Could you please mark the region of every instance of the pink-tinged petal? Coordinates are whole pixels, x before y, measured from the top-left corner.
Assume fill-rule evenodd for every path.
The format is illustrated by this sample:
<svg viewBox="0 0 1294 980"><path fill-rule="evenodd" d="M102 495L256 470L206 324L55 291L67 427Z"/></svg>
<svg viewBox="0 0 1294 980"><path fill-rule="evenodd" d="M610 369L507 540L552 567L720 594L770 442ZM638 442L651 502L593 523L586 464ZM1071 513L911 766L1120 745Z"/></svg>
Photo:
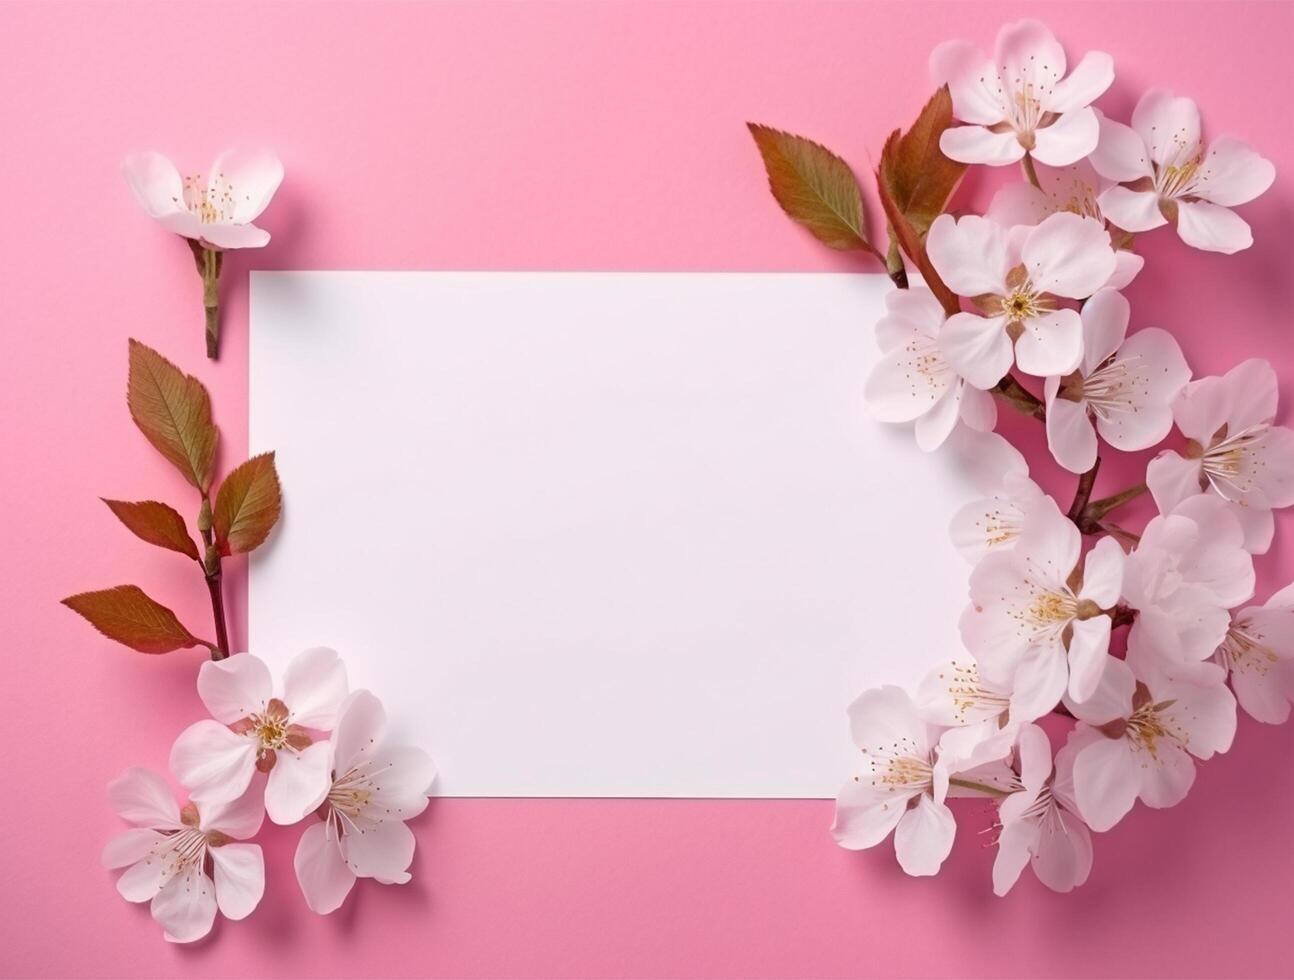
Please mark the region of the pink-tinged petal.
<svg viewBox="0 0 1294 980"><path fill-rule="evenodd" d="M1016 362L1023 372L1040 377L1061 376L1071 373L1079 367L1083 353L1082 322L1078 312L1070 309L1060 309L1023 322L1023 331L1015 343Z"/></svg>
<svg viewBox="0 0 1294 980"><path fill-rule="evenodd" d="M375 878L386 884L404 884L411 878L407 871L412 862L415 846L415 837L402 821L390 820L356 831L347 832L344 842L346 858L351 871L359 877Z"/></svg>
<svg viewBox="0 0 1294 980"><path fill-rule="evenodd" d="M1107 288L1118 290L1123 289L1131 283L1144 267L1145 261L1143 256L1125 249L1116 249L1115 253L1116 261L1115 272L1105 284Z"/></svg>
<svg viewBox="0 0 1294 980"><path fill-rule="evenodd" d="M907 692L897 686L887 685L866 691L849 706L848 713L854 742L862 750L872 750L902 744L910 747L915 754L923 754L930 748L925 724L921 721Z"/></svg>
<svg viewBox="0 0 1294 980"><path fill-rule="evenodd" d="M157 219L162 226L173 233L186 238L200 241L209 226L203 224L201 219L196 215L186 210L163 215Z"/></svg>
<svg viewBox="0 0 1294 980"><path fill-rule="evenodd" d="M122 162L122 172L141 207L151 216L155 218L186 211L182 178L175 166L168 158L154 151L145 151L128 155Z"/></svg>
<svg viewBox="0 0 1294 980"><path fill-rule="evenodd" d="M202 228L199 238L204 243L218 250L231 250L245 248L260 248L268 244L271 236L268 232L254 225L218 224L205 224Z"/></svg>
<svg viewBox="0 0 1294 980"><path fill-rule="evenodd" d="M264 711L268 702L273 696L273 683L269 669L261 659L246 653L239 653L220 661L205 660L199 670L197 685L199 695L213 718L225 725L231 725L240 720Z"/></svg>
<svg viewBox="0 0 1294 980"><path fill-rule="evenodd" d="M1099 136L1099 126L1095 112L1089 106L1061 114L1055 122L1036 131L1035 144L1030 153L1034 159L1049 166L1060 167L1069 165L1088 156L1097 147Z"/></svg>
<svg viewBox="0 0 1294 980"><path fill-rule="evenodd" d="M1013 359L1013 347L1005 329L1006 321L1001 317L987 318L968 313L956 313L944 326L940 336L940 345L949 364L970 384L982 390L992 388L1010 369Z"/></svg>
<svg viewBox="0 0 1294 980"><path fill-rule="evenodd" d="M1146 483L1160 513L1172 512L1181 501L1202 492L1200 461L1185 458L1172 451L1163 451L1147 465Z"/></svg>
<svg viewBox="0 0 1294 980"><path fill-rule="evenodd" d="M112 781L107 788L109 801L115 812L125 821L136 826L157 829L178 829L181 825L179 808L170 787L159 775L145 769L134 766Z"/></svg>
<svg viewBox="0 0 1294 980"><path fill-rule="evenodd" d="M1051 215L1029 233L1022 250L1022 259L1029 271L1031 282L1036 289L1071 299L1080 299L1090 296L1102 287L1115 271L1115 258L1108 234L1101 222L1089 217L1066 212Z"/></svg>
<svg viewBox="0 0 1294 980"><path fill-rule="evenodd" d="M1006 485L1006 481L1021 478L1027 482L1028 467L1022 454L1004 438L996 433L959 429L948 441L946 452L952 456L959 472L963 473L980 492L987 494L994 493Z"/></svg>
<svg viewBox="0 0 1294 980"><path fill-rule="evenodd" d="M926 412L915 421L914 432L918 447L925 452L931 452L939 448L953 431L961 414L961 402L966 385L959 380ZM983 394L976 389L968 389Z"/></svg>
<svg viewBox="0 0 1294 980"><path fill-rule="evenodd" d="M1107 442L1124 451L1134 451L1150 448L1168 435L1172 425L1172 403L1190 378L1190 370L1174 337L1166 331L1154 327L1135 332L1120 348L1117 359L1124 377L1118 396L1125 407L1097 420L1098 429Z"/></svg>
<svg viewBox="0 0 1294 980"><path fill-rule="evenodd" d="M895 829L895 852L902 870L912 876L927 876L936 874L951 850L956 832L955 818L946 804L936 802L922 793L916 806L905 813Z"/></svg>
<svg viewBox="0 0 1294 980"><path fill-rule="evenodd" d="M165 839L165 835L155 830L137 826L111 838L105 846L101 856L102 863L105 868L114 869L132 865L147 858L159 842ZM133 899L140 902L145 898ZM144 897L152 898L151 894Z"/></svg>
<svg viewBox="0 0 1294 980"><path fill-rule="evenodd" d="M264 797L266 811L272 822L282 825L293 824L318 807L324 800L331 784L331 750L328 742L318 742L311 745L301 752L279 751L276 763L269 774Z"/></svg>
<svg viewBox="0 0 1294 980"><path fill-rule="evenodd" d="M1206 377L1188 385L1173 407L1178 426L1186 436L1207 445L1221 426L1226 425L1231 435L1260 424L1270 422L1276 414L1278 399L1277 378L1270 362L1261 358L1251 358L1235 366L1222 377Z"/></svg>
<svg viewBox="0 0 1294 980"><path fill-rule="evenodd" d="M1096 693L1105 668L1112 659L1108 652L1111 629L1111 621L1108 616L1100 615L1088 620L1074 622L1068 652L1069 675L1067 692L1070 699L1081 702L1090 698Z"/></svg>
<svg viewBox="0 0 1294 980"><path fill-rule="evenodd" d="M907 345L882 355L874 365L864 386L864 403L869 415L878 421L893 423L911 422L930 411L949 393L956 376L939 355L931 340L914 340ZM953 400L952 421L956 421L956 399Z"/></svg>
<svg viewBox="0 0 1294 980"><path fill-rule="evenodd" d="M1048 888L1059 893L1065 893L1083 884L1089 876L1093 860L1093 851L1090 832L1085 824L1073 813L1061 809L1055 814L1060 826L1044 820L1034 854L1033 869L1039 880Z"/></svg>
<svg viewBox="0 0 1294 980"><path fill-rule="evenodd" d="M1129 126L1109 119L1097 111L1100 130L1098 144L1089 159L1097 172L1107 179L1119 182L1133 182L1142 178L1152 178L1154 174L1146 144L1139 134Z"/></svg>
<svg viewBox="0 0 1294 980"><path fill-rule="evenodd" d="M192 725L179 736L171 751L170 767L182 784L189 788L192 797L199 805L237 799L247 790L255 771L256 745L252 739L237 734L217 721L203 720Z"/></svg>
<svg viewBox="0 0 1294 980"><path fill-rule="evenodd" d="M1003 75L1007 80L1028 83L1034 92L1050 92L1065 74L1067 64L1064 50L1048 27L1037 20L1024 19L1002 25L996 38L994 64L1000 67Z"/></svg>
<svg viewBox="0 0 1294 980"><path fill-rule="evenodd" d="M1084 352L1080 371L1086 376L1092 374L1099 366L1116 352L1125 339L1130 316L1130 304L1122 294L1107 286L1094 294L1083 304L1081 312Z"/></svg>
<svg viewBox="0 0 1294 980"><path fill-rule="evenodd" d="M1043 647L1036 647L1023 658L1015 674L1010 705L1010 717L1012 721L1022 722L1035 720L1049 713L1061 700L1065 692L1068 678L1068 671L1065 652L1058 641Z"/></svg>
<svg viewBox="0 0 1294 980"><path fill-rule="evenodd" d="M936 86L948 84L955 117L967 123L988 126L1004 120L1005 114L994 64L975 46L964 41L956 40L941 43L932 52L929 63L931 76Z"/></svg>
<svg viewBox="0 0 1294 980"><path fill-rule="evenodd" d="M1078 593L1079 599L1090 599L1103 609L1113 607L1121 595L1126 555L1114 537L1102 537L1087 555L1085 560L1082 586Z"/></svg>
<svg viewBox="0 0 1294 980"><path fill-rule="evenodd" d="M1060 379L1056 377L1047 378L1045 387L1046 399L1046 411L1045 426L1048 446L1057 462L1070 472L1081 474L1090 469L1094 463L1098 452L1097 440L1086 404L1056 397L1060 386Z"/></svg>
<svg viewBox="0 0 1294 980"><path fill-rule="evenodd" d="M152 917L163 927L165 940L178 943L188 943L202 938L210 932L217 911L214 884L198 867L186 873L172 878L153 899L151 909Z"/></svg>
<svg viewBox="0 0 1294 980"><path fill-rule="evenodd" d="M1294 504L1294 431L1282 426L1271 426L1260 440L1241 456L1239 470L1233 481L1240 494L1227 494L1228 499L1234 499L1266 509L1287 507Z"/></svg>
<svg viewBox="0 0 1294 980"><path fill-rule="evenodd" d="M1058 113L1067 113L1090 105L1107 90L1114 80L1114 68L1112 56L1103 52L1094 51L1086 53L1069 75L1056 84L1052 91L1044 100L1044 109Z"/></svg>
<svg viewBox="0 0 1294 980"><path fill-rule="evenodd" d="M1190 683L1172 684L1171 689L1155 690L1156 695L1175 702L1166 710L1177 726L1190 734L1184 748L1197 758L1207 762L1213 755L1228 752L1233 742L1237 724L1235 697L1223 682L1220 673L1215 683Z"/></svg>
<svg viewBox="0 0 1294 980"><path fill-rule="evenodd" d="M1102 671L1096 688L1090 697L1082 701L1067 700L1066 704L1078 719L1094 726L1102 725L1119 718L1131 715L1136 678L1128 664L1112 658Z"/></svg>
<svg viewBox="0 0 1294 980"><path fill-rule="evenodd" d="M355 883L356 877L345 862L340 845L327 824L318 822L311 824L302 835L294 856L294 865L297 879L308 907L317 914L329 914L341 906Z"/></svg>
<svg viewBox="0 0 1294 980"><path fill-rule="evenodd" d="M419 815L427 806L429 792L437 775L434 763L426 752L416 747L400 746L383 748L373 756L370 770L380 775L373 799L374 805L380 806L385 818L407 820Z"/></svg>
<svg viewBox="0 0 1294 980"><path fill-rule="evenodd" d="M1274 513L1266 508L1251 507L1235 504L1233 510L1242 528L1244 536L1243 548L1253 555L1262 555L1267 553L1273 541L1275 526Z"/></svg>
<svg viewBox="0 0 1294 980"><path fill-rule="evenodd" d="M1198 249L1225 254L1231 254L1249 248L1253 243L1252 233L1248 224L1230 209L1205 202L1182 202L1177 203L1177 231L1183 242Z"/></svg>
<svg viewBox="0 0 1294 980"><path fill-rule="evenodd" d="M281 162L275 153L267 148L240 147L224 151L213 163L208 178L208 200L212 207L225 213L225 219L241 225L252 222L265 210L283 178L284 170Z"/></svg>
<svg viewBox="0 0 1294 980"><path fill-rule="evenodd" d="M252 913L262 898L265 884L264 861L261 847L254 844L234 843L212 848L209 852L213 862L215 895L220 912L228 919L241 920Z"/></svg>
<svg viewBox="0 0 1294 980"><path fill-rule="evenodd" d="M386 731L386 717L384 709L377 697L367 690L360 690L352 693L343 701L337 717L337 723L331 739L333 750L333 765L340 773L351 768L363 759L371 757L381 746Z"/></svg>
<svg viewBox="0 0 1294 980"><path fill-rule="evenodd" d="M236 840L245 840L255 836L260 830L265 813L264 800L265 778L255 775L244 793L232 800L206 803L199 806L199 827L206 832L217 831Z"/></svg>
<svg viewBox="0 0 1294 980"><path fill-rule="evenodd" d="M963 381L960 385L961 395L959 418L964 425L980 433L992 434L997 420L997 409L996 402L990 393L967 384Z"/></svg>
<svg viewBox="0 0 1294 980"><path fill-rule="evenodd" d="M1098 204L1105 218L1117 227L1133 233L1139 233L1155 229L1169 223L1160 210L1158 194L1151 190L1135 191L1121 185L1116 185L1105 190L1098 196Z"/></svg>
<svg viewBox="0 0 1294 980"><path fill-rule="evenodd" d="M928 256L947 286L961 296L976 296L984 294L1002 294L1009 265L1006 232L1000 225L983 217L969 215L958 220L946 214L938 217L931 225L926 242Z"/></svg>
<svg viewBox="0 0 1294 980"><path fill-rule="evenodd" d="M1120 821L1131 809L1141 788L1141 762L1135 756L1126 738L1110 739L1098 735L1077 752L1074 761L1073 776L1076 801L1080 813L1091 829L1100 832L1108 830Z"/></svg>
<svg viewBox="0 0 1294 980"><path fill-rule="evenodd" d="M965 610L959 621L959 628L963 644L975 657L982 671L995 682L1008 683L1030 643L1029 635L1020 628L1018 608L1004 600L1015 595L1020 588L1023 574L1011 551L994 551L985 555L972 571L970 583L972 602Z"/></svg>
<svg viewBox="0 0 1294 980"><path fill-rule="evenodd" d="M840 846L852 850L862 850L876 845L886 838L906 812L906 796L895 794L880 795L868 784L858 781L850 781L843 786L837 799L834 819L831 831L833 837Z"/></svg>
<svg viewBox="0 0 1294 980"><path fill-rule="evenodd" d="M1161 740L1153 756L1147 751L1143 750L1136 753L1141 771L1141 783L1139 795L1143 803L1153 808L1167 808L1175 805L1185 798L1195 779L1195 765L1189 754L1174 743Z"/></svg>
<svg viewBox="0 0 1294 980"><path fill-rule="evenodd" d="M1232 671L1230 681L1236 699L1242 709L1257 721L1269 724L1282 724L1289 718L1291 702L1294 698L1294 665L1287 661L1276 661L1235 667Z"/></svg>
<svg viewBox="0 0 1294 980"><path fill-rule="evenodd" d="M967 698L964 693L966 688L986 688L974 663L946 661L931 669L923 678L917 690L916 705L918 713L926 722L943 727L965 726L996 719L1004 710L1000 704L990 704L981 698Z"/></svg>
<svg viewBox="0 0 1294 980"><path fill-rule="evenodd" d="M998 849L992 870L993 888L995 894L1000 897L1006 895L1018 880L1019 876L1030 860L1032 850L1037 844L1040 833L1039 821L1034 820L1007 822L998 836Z"/></svg>
<svg viewBox="0 0 1294 980"><path fill-rule="evenodd" d="M1201 124L1197 106L1190 98L1174 97L1172 92L1164 89L1150 89L1142 96L1132 115L1132 127L1144 142L1154 163L1159 165L1170 164L1194 155L1200 143Z"/></svg>
<svg viewBox="0 0 1294 980"><path fill-rule="evenodd" d="M886 315L878 321L875 328L877 343L881 351L890 351L915 339L913 335L935 338L946 316L942 306L930 290L922 286L915 285L908 289L895 289L886 294Z"/></svg>
<svg viewBox="0 0 1294 980"><path fill-rule="evenodd" d="M940 149L949 159L964 163L994 166L1002 166L1015 163L1022 159L1026 151L1013 131L997 133L982 126L961 126L945 129L940 138Z"/></svg>
<svg viewBox="0 0 1294 980"><path fill-rule="evenodd" d="M1211 144L1196 174L1192 194L1214 204L1231 207L1247 203L1265 192L1275 180L1275 169L1272 163L1261 156L1245 144L1229 137L1220 137Z"/></svg>
<svg viewBox="0 0 1294 980"><path fill-rule="evenodd" d="M1063 515L1053 498L1043 496L1028 512L1014 552L1018 565L1033 581L1057 588L1063 586L1070 573L1077 564L1081 553L1082 537L1076 526ZM971 592L975 596L975 585L972 581Z"/></svg>
<svg viewBox="0 0 1294 980"><path fill-rule="evenodd" d="M995 193L985 214L988 219L1004 227L1036 225L1056 209L1050 197L1041 190L1026 182L1014 182L1004 186Z"/></svg>
<svg viewBox="0 0 1294 980"><path fill-rule="evenodd" d="M118 879L116 885L119 894L126 900L133 903L140 903L154 899L164 885L167 866L162 857L156 854L149 854L130 866Z"/></svg>
<svg viewBox="0 0 1294 980"><path fill-rule="evenodd" d="M347 694L348 685L345 667L335 651L327 648L314 648L297 655L289 665L284 676L284 700L288 706L293 723L309 728L331 730L336 721L337 711Z"/></svg>

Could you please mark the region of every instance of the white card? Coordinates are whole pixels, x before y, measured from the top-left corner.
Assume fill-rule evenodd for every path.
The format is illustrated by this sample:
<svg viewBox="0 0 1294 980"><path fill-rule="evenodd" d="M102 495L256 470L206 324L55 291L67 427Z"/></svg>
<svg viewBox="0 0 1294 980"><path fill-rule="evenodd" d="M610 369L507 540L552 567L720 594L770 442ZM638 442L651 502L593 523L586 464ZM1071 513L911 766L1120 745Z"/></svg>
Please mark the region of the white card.
<svg viewBox="0 0 1294 980"><path fill-rule="evenodd" d="M873 423L862 411L862 388L875 352L872 328L890 285L883 275L810 274L321 272L252 274L251 448L275 451L286 497L283 521L251 565L250 647L279 669L298 650L324 644L342 652L354 687L370 687L385 703L394 735L426 747L439 764L438 793L462 796L831 797L856 767L844 709L864 688L882 683L914 684L929 666L960 651L956 622L966 600L967 568L948 542L948 519L975 493L951 456L917 451L909 429Z"/></svg>

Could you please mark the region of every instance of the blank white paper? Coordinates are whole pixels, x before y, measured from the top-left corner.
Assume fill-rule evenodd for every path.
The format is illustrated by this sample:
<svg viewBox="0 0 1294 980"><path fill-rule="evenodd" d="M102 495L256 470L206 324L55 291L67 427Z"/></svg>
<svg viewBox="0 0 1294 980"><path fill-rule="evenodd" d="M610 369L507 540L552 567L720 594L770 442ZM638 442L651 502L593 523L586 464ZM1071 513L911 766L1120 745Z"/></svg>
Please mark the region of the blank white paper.
<svg viewBox="0 0 1294 980"><path fill-rule="evenodd" d="M827 274L305 272L252 274L251 443L253 452L275 449L286 500L282 523L251 564L250 647L279 670L299 649L326 644L343 653L353 686L371 688L386 704L393 737L423 745L439 763L438 793L455 796L831 797L856 768L844 709L862 689L882 683L914 684L929 666L961 650L955 623L966 600L967 567L948 542L947 521L975 492L950 456L916 450L910 430L869 421L862 408L862 385L875 354L872 328L890 285L884 276Z"/></svg>

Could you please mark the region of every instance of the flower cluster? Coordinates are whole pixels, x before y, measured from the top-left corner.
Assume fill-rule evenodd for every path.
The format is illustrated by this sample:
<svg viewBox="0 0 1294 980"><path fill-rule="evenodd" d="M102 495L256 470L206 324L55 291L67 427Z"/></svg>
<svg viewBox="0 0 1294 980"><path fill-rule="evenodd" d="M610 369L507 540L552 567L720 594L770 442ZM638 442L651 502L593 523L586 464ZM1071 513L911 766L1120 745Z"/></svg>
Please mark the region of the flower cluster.
<svg viewBox="0 0 1294 980"><path fill-rule="evenodd" d="M409 882L415 841L405 822L423 811L435 773L430 758L420 749L386 744L386 718L379 700L367 690L350 691L344 666L334 651L320 648L301 653L289 665L277 692L266 663L248 653L203 663L198 680L198 693L212 717L193 724L180 735L171 751L171 770L188 792L188 802L179 807L164 779L148 770L130 769L108 787L111 803L131 828L109 842L102 855L105 867L126 869L118 880L118 891L130 902L150 901L152 914L171 942L190 942L208 935L218 911L229 919L243 919L258 906L265 886L262 848L251 843L267 814L274 823L288 825L314 817L299 839L294 865L306 903L315 913L326 914L341 906L358 877L372 878L385 885Z"/></svg>
<svg viewBox="0 0 1294 980"><path fill-rule="evenodd" d="M1277 425L1277 378L1267 361L1247 360L1223 376L1195 380L1171 332L1141 325L1122 291L1145 262L1131 250L1137 235L1171 223L1190 247L1231 254L1253 244L1249 226L1230 209L1255 199L1274 182L1274 166L1245 145L1226 136L1204 142L1196 103L1159 89L1144 94L1126 126L1091 105L1115 78L1110 56L1091 52L1070 70L1063 50L1046 26L1025 20L1002 28L992 58L959 41L941 45L930 58L937 93L908 137L895 132L882 155L877 182L894 238L887 267L897 286L875 331L882 355L867 381L864 397L875 419L914 423L916 440L927 451L950 442L992 471L983 497L953 517L952 540L971 564L968 603L959 626L966 655L933 670L914 696L892 686L864 692L848 711L863 768L839 793L833 833L842 847L867 849L893 834L898 861L910 875L935 874L952 847L956 826L946 798L970 794L996 801L994 891L1006 894L1027 864L1049 888L1066 892L1086 880L1092 864L1092 833L1109 830L1136 804L1166 808L1184 799L1199 763L1231 747L1238 706L1262 722L1284 722L1294 695L1294 586L1254 606L1254 556L1271 546L1274 509L1294 504L1294 431ZM1059 466L1080 476L1073 503L1064 510L1030 479L1023 460L995 433L996 397L1044 422L1047 445ZM1146 451L1169 437L1175 427L1185 444L1154 457L1144 482L1104 498L1091 499L1103 450ZM999 190L984 214L951 215L946 206L967 166L1018 164L1025 179ZM1160 512L1137 534L1110 521L1110 513L1148 490ZM909 288L899 249L924 280ZM933 128L941 153L918 157ZM1069 727L1054 756L1050 735Z"/></svg>

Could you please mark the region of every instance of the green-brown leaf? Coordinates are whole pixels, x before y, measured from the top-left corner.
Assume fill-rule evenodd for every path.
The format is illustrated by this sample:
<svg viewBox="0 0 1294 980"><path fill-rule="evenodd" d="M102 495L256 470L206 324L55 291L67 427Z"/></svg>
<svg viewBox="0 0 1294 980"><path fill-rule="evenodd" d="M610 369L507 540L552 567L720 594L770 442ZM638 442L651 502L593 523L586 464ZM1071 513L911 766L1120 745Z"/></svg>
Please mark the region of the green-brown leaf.
<svg viewBox="0 0 1294 980"><path fill-rule="evenodd" d="M952 103L945 85L935 93L923 108L913 126L905 133L895 130L886 141L881 156L879 174L891 198L917 233L923 236L936 217L943 212L966 171L967 165L950 160L939 149L940 136L952 123Z"/></svg>
<svg viewBox="0 0 1294 980"><path fill-rule="evenodd" d="M166 504L155 501L129 502L104 499L105 503L127 528L144 541L185 555L195 560L199 557L197 547L190 535L180 514Z"/></svg>
<svg viewBox="0 0 1294 980"><path fill-rule="evenodd" d="M85 618L104 636L144 653L161 654L205 644L183 626L172 611L151 599L135 585L124 585L100 591L82 593L66 598L62 602Z"/></svg>
<svg viewBox="0 0 1294 980"><path fill-rule="evenodd" d="M830 248L845 251L862 250L881 257L867 239L861 192L855 175L845 161L814 141L749 122L748 127L763 158L772 194L786 213Z"/></svg>
<svg viewBox="0 0 1294 980"><path fill-rule="evenodd" d="M222 555L248 552L259 546L266 538L279 518L281 511L281 490L274 462L273 452L254 457L233 470L222 483L218 491L213 512L213 527L218 548Z"/></svg>
<svg viewBox="0 0 1294 980"><path fill-rule="evenodd" d="M199 381L183 373L154 350L132 339L129 343L129 363L128 403L132 418L151 444L181 471L188 481L204 493L209 491L213 472L218 432L212 420L209 394Z"/></svg>

